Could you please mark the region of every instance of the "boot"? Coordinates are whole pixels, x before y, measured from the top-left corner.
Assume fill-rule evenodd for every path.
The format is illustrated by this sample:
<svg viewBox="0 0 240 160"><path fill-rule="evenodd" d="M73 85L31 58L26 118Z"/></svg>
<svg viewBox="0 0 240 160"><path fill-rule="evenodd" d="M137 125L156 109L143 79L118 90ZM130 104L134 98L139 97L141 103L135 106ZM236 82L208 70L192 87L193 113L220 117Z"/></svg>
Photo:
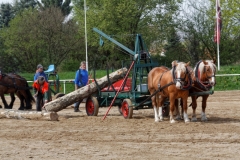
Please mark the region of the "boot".
<svg viewBox="0 0 240 160"><path fill-rule="evenodd" d="M74 108L74 112L79 112L79 107L75 106Z"/></svg>
<svg viewBox="0 0 240 160"><path fill-rule="evenodd" d="M77 101L74 105L74 112L80 112L79 107L80 103L78 102Z"/></svg>

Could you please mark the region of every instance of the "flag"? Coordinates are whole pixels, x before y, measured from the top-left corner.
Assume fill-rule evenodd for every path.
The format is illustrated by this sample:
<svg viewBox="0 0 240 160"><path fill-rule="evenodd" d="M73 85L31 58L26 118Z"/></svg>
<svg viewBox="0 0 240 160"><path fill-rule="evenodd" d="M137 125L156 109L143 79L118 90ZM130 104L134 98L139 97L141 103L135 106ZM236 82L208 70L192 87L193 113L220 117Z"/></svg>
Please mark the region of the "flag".
<svg viewBox="0 0 240 160"><path fill-rule="evenodd" d="M222 26L221 15L221 10L219 0L216 0L216 20L215 29L214 42L218 44L220 43L220 34Z"/></svg>

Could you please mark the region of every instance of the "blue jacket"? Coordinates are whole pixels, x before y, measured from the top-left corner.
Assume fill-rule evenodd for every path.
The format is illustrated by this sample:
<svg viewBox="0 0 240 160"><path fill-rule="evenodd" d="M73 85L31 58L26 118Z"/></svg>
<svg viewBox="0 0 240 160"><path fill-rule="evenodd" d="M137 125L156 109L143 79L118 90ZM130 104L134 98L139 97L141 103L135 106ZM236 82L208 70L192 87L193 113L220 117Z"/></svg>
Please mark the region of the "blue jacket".
<svg viewBox="0 0 240 160"><path fill-rule="evenodd" d="M75 81L74 82L78 87L82 87L86 85L87 85L88 81L88 71L86 70L79 69L76 73L75 77ZM80 75L79 73L80 70Z"/></svg>
<svg viewBox="0 0 240 160"><path fill-rule="evenodd" d="M48 82L48 80L46 74L43 72L39 73L41 72L37 72L34 76L34 81L36 81L39 76L44 76L45 77L45 81Z"/></svg>

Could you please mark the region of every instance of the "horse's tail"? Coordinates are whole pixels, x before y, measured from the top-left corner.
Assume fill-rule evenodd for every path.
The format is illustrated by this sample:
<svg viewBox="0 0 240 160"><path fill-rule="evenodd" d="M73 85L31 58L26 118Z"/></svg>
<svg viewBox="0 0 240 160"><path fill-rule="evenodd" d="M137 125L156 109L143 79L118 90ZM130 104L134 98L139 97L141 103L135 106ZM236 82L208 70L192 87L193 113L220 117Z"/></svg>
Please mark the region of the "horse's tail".
<svg viewBox="0 0 240 160"><path fill-rule="evenodd" d="M27 97L30 103L34 103L35 101L35 99L32 95L30 91L30 88L27 82L26 83L26 87L29 89L26 89L26 91Z"/></svg>

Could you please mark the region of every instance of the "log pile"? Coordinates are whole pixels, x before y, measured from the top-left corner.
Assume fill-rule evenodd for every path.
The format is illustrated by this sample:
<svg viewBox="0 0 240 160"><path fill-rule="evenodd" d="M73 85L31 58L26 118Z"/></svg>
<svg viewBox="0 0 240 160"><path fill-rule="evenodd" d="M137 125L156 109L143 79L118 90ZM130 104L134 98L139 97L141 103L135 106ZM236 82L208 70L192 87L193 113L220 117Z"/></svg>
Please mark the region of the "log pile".
<svg viewBox="0 0 240 160"><path fill-rule="evenodd" d="M48 103L44 106L47 111L50 112L57 112L73 104L78 101L83 100L83 99L88 97L97 91L97 85L94 83L90 83L84 87L58 98ZM109 75L110 82L114 83L115 82L123 78L123 75L125 75L127 71L127 68L122 68L124 69L120 69L110 74ZM99 86L101 89L107 86L108 86L108 81L107 76L106 76L97 80L97 82Z"/></svg>
<svg viewBox="0 0 240 160"><path fill-rule="evenodd" d="M0 114L0 118L5 118L24 119L39 119L46 120L57 121L59 116L58 116L57 112L75 103L76 102L88 97L98 90L97 85L93 83L88 84L88 85L77 90L65 95L45 104L44 109L45 107L45 111L41 112L28 111L8 110L3 110ZM123 77L127 72L127 68L122 68L110 74L109 75L110 82L113 83L123 78ZM97 82L100 88L101 89L109 85L107 76L105 76L97 80Z"/></svg>
<svg viewBox="0 0 240 160"><path fill-rule="evenodd" d="M10 110L5 110L1 112L0 113L0 119L2 118L19 119L23 119L40 120L46 120L57 121L59 116L58 115L57 113L53 112L42 112L30 111L26 111Z"/></svg>

